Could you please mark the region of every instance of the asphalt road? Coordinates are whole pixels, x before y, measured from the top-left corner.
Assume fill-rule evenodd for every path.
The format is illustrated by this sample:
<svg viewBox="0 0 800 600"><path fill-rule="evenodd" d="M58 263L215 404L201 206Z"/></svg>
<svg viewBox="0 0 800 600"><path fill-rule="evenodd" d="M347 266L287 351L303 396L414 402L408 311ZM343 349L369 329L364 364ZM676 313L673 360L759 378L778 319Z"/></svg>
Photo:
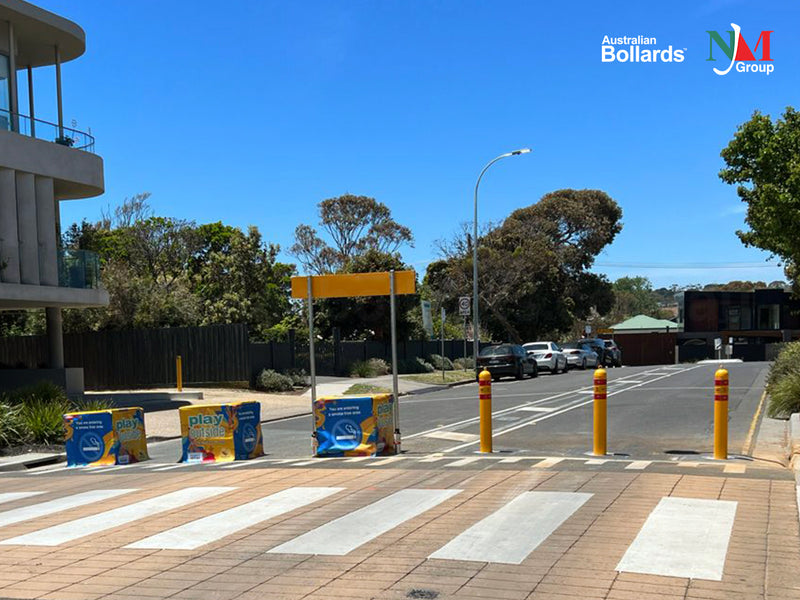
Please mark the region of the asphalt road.
<svg viewBox="0 0 800 600"><path fill-rule="evenodd" d="M662 459L711 452L713 445L713 375L717 365L668 365L660 367L628 367L608 370L608 449L610 453L644 459ZM555 375L543 374L537 378L518 381L506 379L493 384L493 424L495 453L532 454L554 456L583 456L592 449L592 370ZM477 385L473 383L441 391L402 397L400 405L404 452L411 455L422 455L439 452L451 455L471 455L478 450L478 410ZM741 363L726 365L730 372L729 429L729 450L731 454L748 453L744 445L760 400L769 363ZM297 458L310 456L311 416L305 416L262 425L267 455L278 458ZM175 461L179 454L179 440L151 445L151 457L157 460Z"/></svg>

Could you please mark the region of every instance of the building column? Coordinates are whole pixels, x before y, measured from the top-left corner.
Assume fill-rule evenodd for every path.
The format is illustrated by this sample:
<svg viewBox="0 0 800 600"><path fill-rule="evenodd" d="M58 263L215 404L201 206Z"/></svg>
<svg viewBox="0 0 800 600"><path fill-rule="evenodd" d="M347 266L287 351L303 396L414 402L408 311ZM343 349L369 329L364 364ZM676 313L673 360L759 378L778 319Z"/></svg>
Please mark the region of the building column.
<svg viewBox="0 0 800 600"><path fill-rule="evenodd" d="M64 368L63 333L62 314L60 308L49 307L45 309L46 315L46 324L49 352L49 367L55 369L60 369Z"/></svg>
<svg viewBox="0 0 800 600"><path fill-rule="evenodd" d="M35 178L33 174L16 171L16 185L19 251L20 271L20 283L38 286L40 282L39 269L37 219L35 191Z"/></svg>
<svg viewBox="0 0 800 600"><path fill-rule="evenodd" d="M0 268L0 281L7 283L20 283L19 257L19 247L17 227L17 208L15 174L15 170L0 168Z"/></svg>
<svg viewBox="0 0 800 600"><path fill-rule="evenodd" d="M37 215L38 249L40 284L50 286L58 286L59 282L58 271L56 224L56 215L53 182L52 178L36 176L35 181L36 211Z"/></svg>

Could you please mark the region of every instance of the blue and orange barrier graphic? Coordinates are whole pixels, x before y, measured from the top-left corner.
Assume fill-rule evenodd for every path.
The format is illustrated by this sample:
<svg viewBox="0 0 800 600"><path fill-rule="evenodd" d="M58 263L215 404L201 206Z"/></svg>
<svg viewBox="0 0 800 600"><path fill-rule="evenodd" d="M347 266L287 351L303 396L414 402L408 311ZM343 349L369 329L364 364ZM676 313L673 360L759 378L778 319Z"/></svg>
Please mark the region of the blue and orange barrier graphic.
<svg viewBox="0 0 800 600"><path fill-rule="evenodd" d="M179 410L182 440L182 451L181 462L224 462L254 458L263 455L263 442L260 424L260 402L237 402L214 405L201 405L183 406Z"/></svg>
<svg viewBox="0 0 800 600"><path fill-rule="evenodd" d="M149 459L146 442L143 408L124 408L70 413L63 415L65 430L65 443L68 466L105 465L131 464Z"/></svg>

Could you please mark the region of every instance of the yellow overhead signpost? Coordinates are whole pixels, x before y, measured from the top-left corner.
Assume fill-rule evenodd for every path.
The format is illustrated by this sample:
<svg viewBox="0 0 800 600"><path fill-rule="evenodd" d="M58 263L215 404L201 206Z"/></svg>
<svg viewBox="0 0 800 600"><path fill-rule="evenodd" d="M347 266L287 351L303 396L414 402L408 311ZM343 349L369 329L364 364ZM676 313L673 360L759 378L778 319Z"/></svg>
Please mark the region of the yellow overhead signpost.
<svg viewBox="0 0 800 600"><path fill-rule="evenodd" d="M395 295L416 293L416 278L414 270L398 271L391 270L386 272L326 275L314 276L297 276L291 278L292 298L307 299L308 310L310 369L313 422L313 406L316 399L316 383L313 316L313 300L320 298L332 298L378 296L390 295L392 365L394 404L394 415L395 445L399 454L400 445L398 383L396 346L396 320Z"/></svg>

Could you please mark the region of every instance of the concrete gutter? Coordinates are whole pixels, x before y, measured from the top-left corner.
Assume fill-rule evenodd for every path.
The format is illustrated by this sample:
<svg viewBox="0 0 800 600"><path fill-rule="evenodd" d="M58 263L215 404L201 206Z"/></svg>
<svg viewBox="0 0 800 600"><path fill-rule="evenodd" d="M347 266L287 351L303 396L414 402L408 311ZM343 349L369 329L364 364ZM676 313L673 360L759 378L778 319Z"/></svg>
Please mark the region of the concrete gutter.
<svg viewBox="0 0 800 600"><path fill-rule="evenodd" d="M65 461L67 456L63 453L37 453L31 452L29 453L4 457L0 457L0 472L18 471L22 471L33 468Z"/></svg>

